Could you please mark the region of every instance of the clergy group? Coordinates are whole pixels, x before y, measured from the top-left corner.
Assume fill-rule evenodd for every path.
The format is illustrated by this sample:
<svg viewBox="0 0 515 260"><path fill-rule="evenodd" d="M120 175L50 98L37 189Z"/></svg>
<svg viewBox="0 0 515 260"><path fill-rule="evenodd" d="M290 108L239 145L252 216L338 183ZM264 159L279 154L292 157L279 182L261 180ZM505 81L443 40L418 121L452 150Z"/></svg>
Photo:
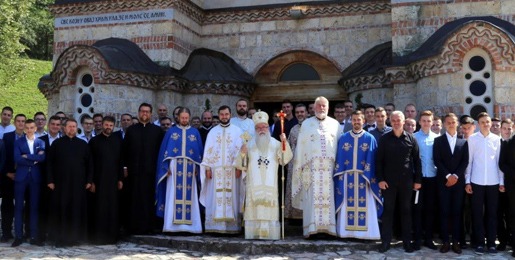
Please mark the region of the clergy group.
<svg viewBox="0 0 515 260"><path fill-rule="evenodd" d="M307 106L284 100L280 110L272 114L249 108L247 99L237 100L234 114L230 106L222 105L215 111L205 111L201 118L193 117L188 107L176 107L170 119L165 105L158 105L158 120L152 121L153 106L147 103L140 104L136 118L126 113L120 117L120 131L115 131L116 119L110 115L83 116L78 122L60 112L49 118L47 133L40 121L46 120L43 113L35 115L34 120L17 113L11 126L12 108L4 106L0 128L0 190L2 197L2 242L12 241L12 247L28 242L36 246L51 242L58 246L71 246L86 242L101 244L116 243L121 235L168 233L212 233L244 235L245 239L264 239L277 240L289 235L284 233L285 223L302 226L304 238L312 239L334 237L381 241L379 252L387 252L396 232L406 252L413 252L423 246L436 250L435 233L439 230L442 254L451 251L460 254L467 245L465 238L467 229L472 230L470 244L476 254L495 253L513 243L510 234L515 235L515 147L511 120L500 121L483 112L477 115L479 130L475 133L476 122L471 116L448 113L440 119L427 109L418 118L415 106L408 103L403 114L390 103L383 108L365 104L356 110L350 100L334 106L334 118L329 116L329 101L321 95ZM510 134L504 135L505 122ZM215 112L218 123L213 123Z"/></svg>

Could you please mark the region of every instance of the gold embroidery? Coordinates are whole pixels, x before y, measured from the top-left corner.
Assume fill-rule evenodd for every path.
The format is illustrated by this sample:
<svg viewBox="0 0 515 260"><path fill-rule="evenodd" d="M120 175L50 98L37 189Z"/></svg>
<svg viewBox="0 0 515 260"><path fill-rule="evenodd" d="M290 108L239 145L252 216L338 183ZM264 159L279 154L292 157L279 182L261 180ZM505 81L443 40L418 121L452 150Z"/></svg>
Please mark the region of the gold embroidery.
<svg viewBox="0 0 515 260"><path fill-rule="evenodd" d="M175 147L172 151L175 153L179 152L178 151L177 147L176 149Z"/></svg>
<svg viewBox="0 0 515 260"><path fill-rule="evenodd" d="M171 135L171 139L176 140L178 140L180 137L180 135L176 133L174 133Z"/></svg>
<svg viewBox="0 0 515 260"><path fill-rule="evenodd" d="M352 145L346 142L346 144L345 142L342 148L346 151L349 151L352 147Z"/></svg>
<svg viewBox="0 0 515 260"><path fill-rule="evenodd" d="M189 135L188 137L191 142L193 142L197 141L197 140L196 136L192 134L193 135Z"/></svg>
<svg viewBox="0 0 515 260"><path fill-rule="evenodd" d="M363 152L366 152L369 148L369 147L368 143L363 143L360 147Z"/></svg>

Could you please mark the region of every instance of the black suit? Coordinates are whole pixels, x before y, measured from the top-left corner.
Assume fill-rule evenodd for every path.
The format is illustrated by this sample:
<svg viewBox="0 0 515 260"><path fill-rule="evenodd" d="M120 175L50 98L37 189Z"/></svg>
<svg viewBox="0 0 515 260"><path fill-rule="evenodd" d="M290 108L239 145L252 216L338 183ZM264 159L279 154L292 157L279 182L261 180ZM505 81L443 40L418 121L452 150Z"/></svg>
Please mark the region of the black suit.
<svg viewBox="0 0 515 260"><path fill-rule="evenodd" d="M508 198L509 208L509 214L512 221L508 221L509 229L514 235L515 233L515 195L515 139L513 136L510 140L502 142L501 154L500 155L499 166L504 174L504 180L505 190ZM515 245L512 243L512 247ZM515 241L511 241L514 243Z"/></svg>
<svg viewBox="0 0 515 260"><path fill-rule="evenodd" d="M469 157L467 141L464 139L457 138L453 153L452 153L446 134L434 139L433 154L434 163L437 168L437 186L440 203L440 210L441 236L444 243L449 243L449 227L452 227L452 234L453 242L459 242L460 238L462 219L463 202L465 193L464 189L465 185L465 173L468 163ZM446 187L447 179L447 174L455 174L459 177L456 184L450 187Z"/></svg>
<svg viewBox="0 0 515 260"><path fill-rule="evenodd" d="M8 177L7 178L7 173L14 173L16 172L14 160L14 144L16 139L16 135L14 131L12 132L6 133L3 135L3 139L5 147L6 155L5 157L6 159L3 171L1 172L0 181L0 188L2 196L2 203L0 209L2 217L1 225L2 229L2 237L7 238L12 238L12 227L14 215L14 181Z"/></svg>

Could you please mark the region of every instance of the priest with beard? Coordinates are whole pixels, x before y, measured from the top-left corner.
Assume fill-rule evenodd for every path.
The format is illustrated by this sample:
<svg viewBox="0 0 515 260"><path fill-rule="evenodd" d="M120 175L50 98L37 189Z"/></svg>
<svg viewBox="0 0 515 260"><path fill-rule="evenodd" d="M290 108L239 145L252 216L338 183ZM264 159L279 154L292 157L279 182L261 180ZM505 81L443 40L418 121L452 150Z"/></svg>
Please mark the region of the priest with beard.
<svg viewBox="0 0 515 260"><path fill-rule="evenodd" d="M54 141L47 154L47 179L48 187L52 192L53 202L55 203L54 212L56 225L54 227L56 247L76 245L86 238L86 220L87 212L86 203L87 191L92 187L93 175L93 163L88 144L83 140L76 137L77 131L77 121L73 119L67 119L64 129L65 136Z"/></svg>
<svg viewBox="0 0 515 260"><path fill-rule="evenodd" d="M241 154L247 154L248 160L248 165L244 165L242 156L238 156L237 167L243 171L243 179L246 189L244 217L245 239L272 239L276 240L280 239L279 204L278 195L277 170L279 165L285 166L292 159L293 155L284 133L280 135L281 142L271 138L268 122L268 115L264 112L260 111L253 114L253 121L255 125L256 136L252 139L248 146L244 145L241 150Z"/></svg>
<svg viewBox="0 0 515 260"><path fill-rule="evenodd" d="M377 147L377 143L374 136L363 129L365 118L363 112L357 110L352 113L351 120L353 126L352 130L347 132L339 139L337 152L334 178L335 186L335 198L337 218L337 232L338 236L344 238L373 239L380 239L380 234L378 220L382 212L382 201L379 191L379 187L375 177L375 155Z"/></svg>
<svg viewBox="0 0 515 260"><path fill-rule="evenodd" d="M201 137L197 129L189 125L190 116L190 112L188 108L181 108L179 111L179 124L177 124L167 131L160 148L158 162L156 200L157 202L156 211L157 216L164 218L163 232L181 232L202 233L202 225L197 191L199 190L197 183L200 162L203 150Z"/></svg>
<svg viewBox="0 0 515 260"><path fill-rule="evenodd" d="M158 153L164 133L160 127L153 124L150 120L152 113L152 106L147 103L143 103L139 106L138 113L139 123L133 125L128 128L122 145L123 151L124 173L124 185L127 189L127 209L123 214L126 218L125 227L130 234L152 234L155 228L158 228L158 220L155 214L155 183Z"/></svg>
<svg viewBox="0 0 515 260"><path fill-rule="evenodd" d="M240 191L241 181L241 170L236 169L236 157L240 155L240 150L243 143L242 139L243 131L238 127L230 123L231 111L229 107L225 105L218 108L218 114L220 118L220 124L212 128L208 134L201 167L201 187L200 202L206 207L205 231L219 233L238 234L241 230L241 220L240 213L243 200L243 191Z"/></svg>
<svg viewBox="0 0 515 260"><path fill-rule="evenodd" d="M303 231L304 237L311 237L316 234L323 233L331 235L336 235L335 209L333 179L333 173L335 162L338 138L339 122L334 119L327 116L329 109L329 103L327 99L321 96L315 99L315 116L307 119L303 121L299 134L297 147L295 153L292 184L292 203L293 207L303 210Z"/></svg>
<svg viewBox="0 0 515 260"><path fill-rule="evenodd" d="M92 224L91 239L95 244L112 244L117 242L119 231L118 195L123 186L123 171L121 158L122 150L122 140L119 135L113 134L115 119L111 116L105 116L102 121L102 133L92 138L89 144L93 160L94 170L93 184L91 190L93 194L92 212L91 213L92 219L90 220Z"/></svg>

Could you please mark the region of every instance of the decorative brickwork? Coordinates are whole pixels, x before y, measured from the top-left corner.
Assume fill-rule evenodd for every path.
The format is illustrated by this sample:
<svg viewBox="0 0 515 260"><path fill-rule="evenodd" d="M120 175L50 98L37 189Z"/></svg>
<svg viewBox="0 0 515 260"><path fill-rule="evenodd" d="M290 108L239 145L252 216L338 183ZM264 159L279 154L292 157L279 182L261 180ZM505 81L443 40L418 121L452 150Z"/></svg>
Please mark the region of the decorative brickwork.
<svg viewBox="0 0 515 260"><path fill-rule="evenodd" d="M506 33L487 23L481 22L474 22L464 26L451 37L447 41L444 48L438 56L417 62L408 66L409 70L415 79L432 75L453 73L461 70L464 55L473 48L478 47L483 49L491 55L492 62L495 70L504 71L510 71L515 72L515 47L514 43Z"/></svg>

